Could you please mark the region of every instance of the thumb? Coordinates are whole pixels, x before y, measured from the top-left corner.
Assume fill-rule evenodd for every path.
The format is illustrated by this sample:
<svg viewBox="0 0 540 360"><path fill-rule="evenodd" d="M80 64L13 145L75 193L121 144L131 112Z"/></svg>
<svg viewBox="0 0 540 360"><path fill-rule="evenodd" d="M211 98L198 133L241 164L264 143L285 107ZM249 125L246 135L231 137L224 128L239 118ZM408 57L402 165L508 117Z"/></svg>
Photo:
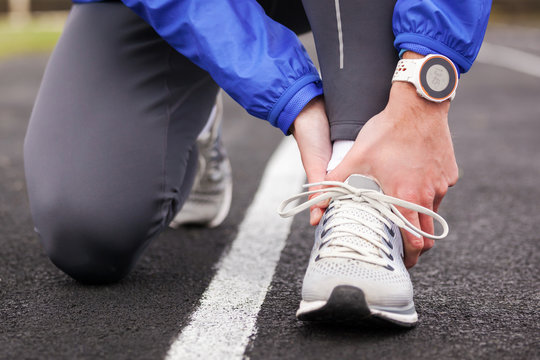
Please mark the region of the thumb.
<svg viewBox="0 0 540 360"><path fill-rule="evenodd" d="M310 207L310 224L314 226L315 225L317 225L322 217L325 210L328 206L330 200L328 199L323 201L322 201ZM310 190L316 190L323 189L323 187L319 185L319 186L310 187L309 191ZM320 195L321 195L322 191L321 193L315 193L310 195L309 198L310 199L314 198Z"/></svg>
<svg viewBox="0 0 540 360"><path fill-rule="evenodd" d="M316 183L321 182L325 180L326 172L326 167L321 166L321 162L316 166L307 166L305 167L308 183ZM310 225L317 225L322 217L325 209L328 207L329 201L330 200L326 200L311 206L310 209ZM321 184L316 186L310 186L309 191L322 189L323 187ZM315 198L322 193L314 193L309 196L309 199Z"/></svg>

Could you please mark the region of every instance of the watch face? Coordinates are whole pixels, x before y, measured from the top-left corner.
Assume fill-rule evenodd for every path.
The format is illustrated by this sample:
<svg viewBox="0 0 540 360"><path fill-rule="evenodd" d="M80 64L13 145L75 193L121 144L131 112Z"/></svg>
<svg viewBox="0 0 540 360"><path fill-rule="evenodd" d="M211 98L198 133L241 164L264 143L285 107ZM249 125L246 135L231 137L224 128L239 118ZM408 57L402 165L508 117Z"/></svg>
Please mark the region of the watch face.
<svg viewBox="0 0 540 360"><path fill-rule="evenodd" d="M452 64L446 58L435 56L428 59L423 65L420 71L420 83L425 93L434 100L441 101L451 96L455 89L457 84L457 74Z"/></svg>

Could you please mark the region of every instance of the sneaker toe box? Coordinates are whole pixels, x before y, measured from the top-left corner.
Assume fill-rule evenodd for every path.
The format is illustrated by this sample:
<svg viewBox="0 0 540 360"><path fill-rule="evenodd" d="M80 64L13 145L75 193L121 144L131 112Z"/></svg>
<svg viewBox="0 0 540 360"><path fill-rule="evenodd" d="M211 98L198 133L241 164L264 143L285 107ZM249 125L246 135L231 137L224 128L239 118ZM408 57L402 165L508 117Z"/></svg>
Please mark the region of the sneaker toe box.
<svg viewBox="0 0 540 360"><path fill-rule="evenodd" d="M408 273L404 271L395 270L391 271L376 265L369 265L355 266L354 261L350 260L336 261L328 261L326 264L324 259L316 263L309 264L311 268L305 275L302 291L302 298L306 301L326 301L337 286L346 285L355 287L362 290L369 305L389 307L401 307L408 306L412 303L413 293L413 288Z"/></svg>

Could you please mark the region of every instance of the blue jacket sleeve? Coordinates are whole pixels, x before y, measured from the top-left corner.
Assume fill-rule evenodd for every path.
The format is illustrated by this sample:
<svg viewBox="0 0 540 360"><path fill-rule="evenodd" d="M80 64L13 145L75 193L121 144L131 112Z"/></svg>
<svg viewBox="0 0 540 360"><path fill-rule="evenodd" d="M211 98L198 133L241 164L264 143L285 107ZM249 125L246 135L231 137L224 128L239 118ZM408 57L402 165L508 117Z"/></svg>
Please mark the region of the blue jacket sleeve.
<svg viewBox="0 0 540 360"><path fill-rule="evenodd" d="M455 63L461 72L467 72L476 58L483 40L491 7L491 0L398 0L394 9L393 20L393 28L395 36L394 46L399 50L411 50L425 55L429 52L445 55Z"/></svg>
<svg viewBox="0 0 540 360"><path fill-rule="evenodd" d="M285 27L267 17L260 5L254 0L121 0L154 28L157 33L175 49L210 74L217 83L223 89L252 115L265 119L285 133L303 107L315 96L322 94L322 84L318 73L307 53L295 34Z"/></svg>

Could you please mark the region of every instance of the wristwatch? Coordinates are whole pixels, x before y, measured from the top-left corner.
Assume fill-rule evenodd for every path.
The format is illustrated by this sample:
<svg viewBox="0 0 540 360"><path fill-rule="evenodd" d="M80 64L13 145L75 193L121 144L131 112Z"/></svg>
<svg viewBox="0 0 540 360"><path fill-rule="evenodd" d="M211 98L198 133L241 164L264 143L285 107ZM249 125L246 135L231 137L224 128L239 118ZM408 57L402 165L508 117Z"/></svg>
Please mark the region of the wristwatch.
<svg viewBox="0 0 540 360"><path fill-rule="evenodd" d="M451 60L442 55L431 54L419 59L401 59L398 63L391 82L399 81L410 82L415 86L418 94L422 97L428 100L439 103L449 99L452 100L455 96L458 83L457 69Z"/></svg>

